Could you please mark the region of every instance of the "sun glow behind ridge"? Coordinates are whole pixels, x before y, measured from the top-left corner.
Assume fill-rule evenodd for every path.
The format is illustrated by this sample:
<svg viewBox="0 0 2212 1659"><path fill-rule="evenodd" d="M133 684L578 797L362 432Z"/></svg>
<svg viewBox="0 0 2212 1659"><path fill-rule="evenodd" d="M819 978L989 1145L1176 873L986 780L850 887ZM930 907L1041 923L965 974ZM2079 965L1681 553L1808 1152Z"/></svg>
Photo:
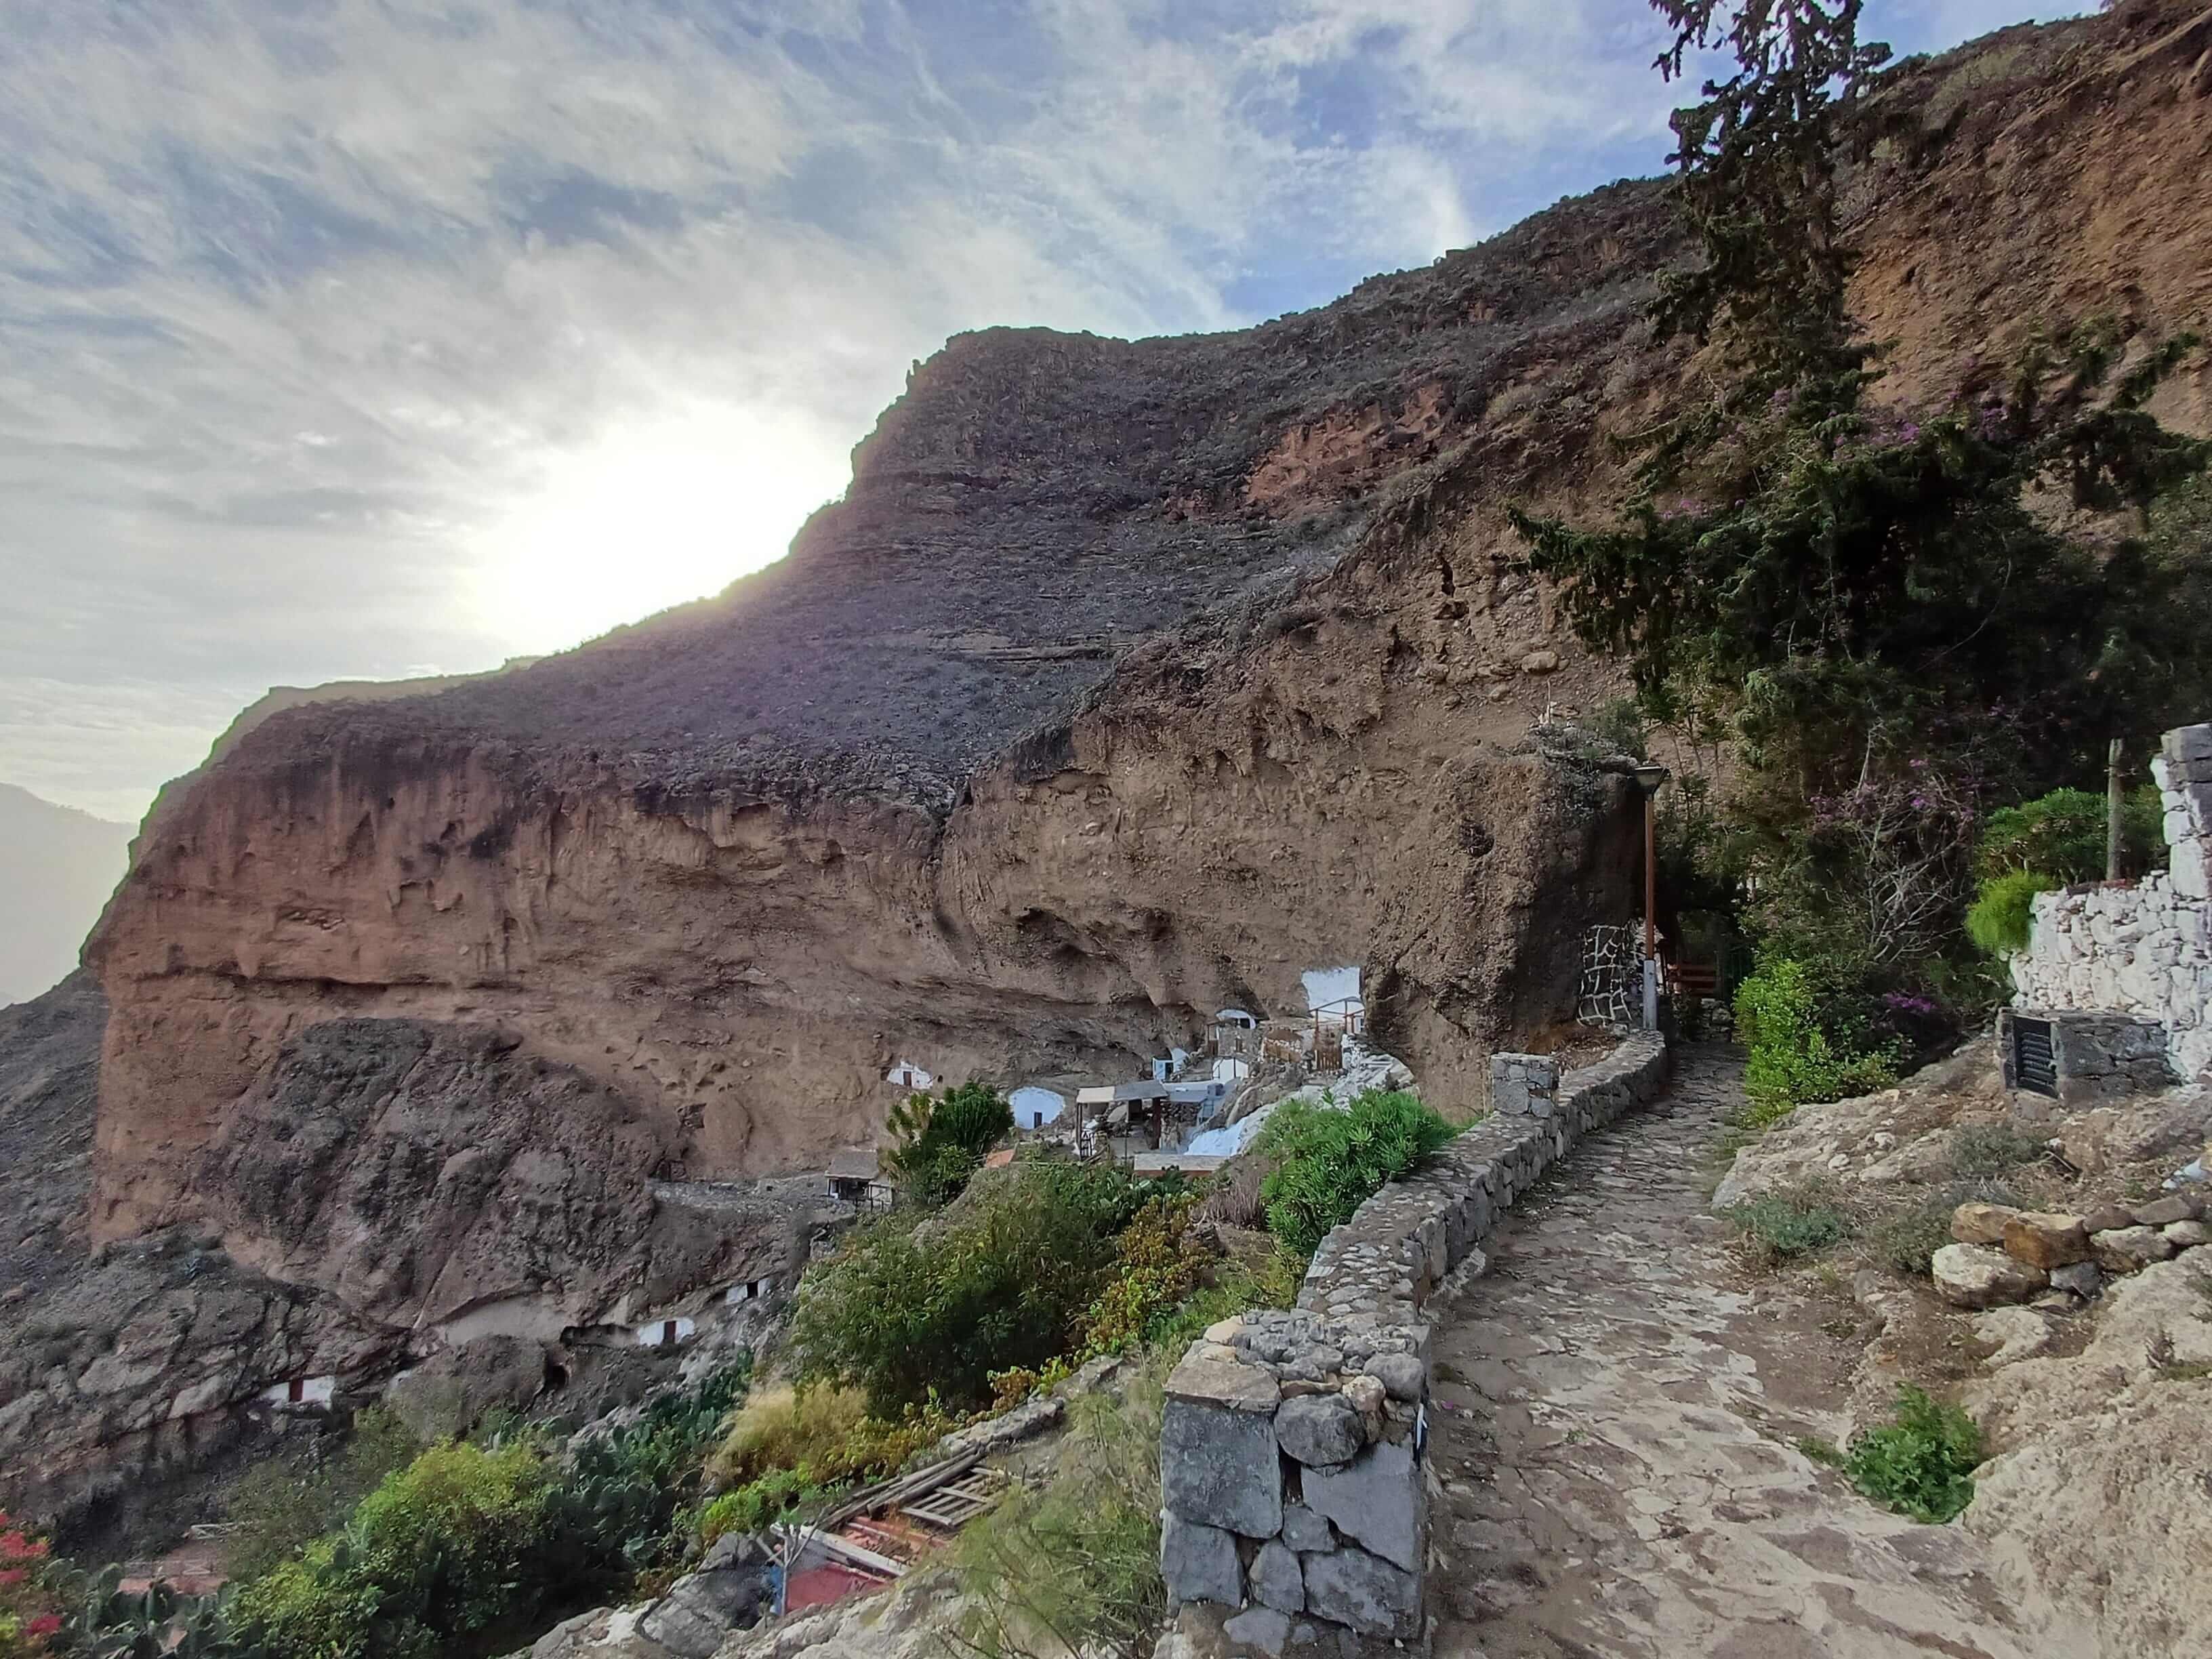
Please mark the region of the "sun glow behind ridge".
<svg viewBox="0 0 2212 1659"><path fill-rule="evenodd" d="M562 649L663 609L717 592L736 578L780 559L810 513L842 492L850 473L847 451L810 423L723 406L615 426L579 449L549 457L533 469L538 480L481 538L474 596L486 623L522 653Z"/></svg>

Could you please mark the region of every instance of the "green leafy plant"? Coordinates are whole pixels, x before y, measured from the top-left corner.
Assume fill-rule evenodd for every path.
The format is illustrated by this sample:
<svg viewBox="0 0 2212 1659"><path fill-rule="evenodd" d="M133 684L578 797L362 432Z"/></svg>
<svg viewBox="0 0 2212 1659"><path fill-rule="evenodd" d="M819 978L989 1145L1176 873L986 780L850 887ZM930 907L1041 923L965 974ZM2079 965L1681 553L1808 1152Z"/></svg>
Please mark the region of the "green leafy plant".
<svg viewBox="0 0 2212 1659"><path fill-rule="evenodd" d="M359 1500L411 1461L422 1447L396 1413L380 1406L356 1413L339 1448L299 1457L273 1457L255 1463L235 1486L226 1505L225 1516L236 1528L226 1546L226 1565L234 1582L251 1582L343 1522Z"/></svg>
<svg viewBox="0 0 2212 1659"><path fill-rule="evenodd" d="M710 1545L726 1533L756 1534L823 1501L838 1489L817 1484L799 1469L777 1469L714 1498L703 1510L699 1525L702 1541Z"/></svg>
<svg viewBox="0 0 2212 1659"><path fill-rule="evenodd" d="M1261 1185L1270 1230L1283 1244L1309 1258L1331 1229L1350 1219L1361 1203L1390 1180L1410 1171L1447 1144L1457 1132L1416 1096L1407 1091L1370 1090L1340 1110L1297 1100L1279 1106L1260 1136L1259 1150L1278 1165Z"/></svg>
<svg viewBox="0 0 2212 1659"><path fill-rule="evenodd" d="M241 1591L235 1609L243 1638L278 1659L419 1659L446 1643L483 1631L534 1602L543 1586L531 1563L544 1521L552 1479L536 1448L522 1443L489 1451L461 1443L427 1450L362 1500L342 1533L313 1544Z"/></svg>
<svg viewBox="0 0 2212 1659"><path fill-rule="evenodd" d="M1753 1110L1746 1116L1749 1127L1764 1127L1801 1104L1836 1100L1886 1087L1895 1081L1895 1057L1891 1051L1861 1051L1823 1025L1813 975L1802 962L1784 957L1769 959L1738 987L1733 1004L1738 1036L1749 1049L1743 1085Z"/></svg>
<svg viewBox="0 0 2212 1659"><path fill-rule="evenodd" d="M97 1659L255 1659L258 1650L238 1636L231 1614L231 1596L184 1595L160 1580L137 1592L122 1589L123 1567L112 1565L80 1587L76 1596L77 1610L68 1621L64 1639L70 1650Z"/></svg>
<svg viewBox="0 0 2212 1659"><path fill-rule="evenodd" d="M1977 845L1977 867L1984 878L2035 872L2052 878L2052 886L2094 881L2104 877L2107 864L2108 805L2105 795L2064 787L2017 805L1990 812ZM2124 870L2141 870L2162 841L2162 807L2156 789L2146 787L2131 793L2123 801L2122 865Z"/></svg>
<svg viewBox="0 0 2212 1659"><path fill-rule="evenodd" d="M1894 1421L1854 1437L1844 1468L1859 1492L1893 1510L1924 1522L1939 1523L1954 1519L1973 1498L1972 1471L1984 1460L1981 1437L1974 1424L1956 1407L1937 1401L1923 1389L1910 1384L1900 1387Z"/></svg>
<svg viewBox="0 0 2212 1659"><path fill-rule="evenodd" d="M978 1408L992 1398L991 1374L1020 1366L1037 1370L1075 1345L1082 1319L1112 1274L1117 1237L1148 1200L1179 1187L1138 1182L1119 1169L1042 1159L1014 1164L990 1185L925 1222L911 1212L888 1217L859 1233L839 1255L811 1270L802 1282L791 1327L790 1351L802 1383L829 1382L860 1388L873 1414L890 1420L934 1397L956 1411Z"/></svg>
<svg viewBox="0 0 2212 1659"><path fill-rule="evenodd" d="M1984 878L1964 921L1968 936L1984 954L2001 962L2027 948L2031 940L2033 899L2038 894L2056 890L2063 884L2057 878L2039 871L2014 871Z"/></svg>
<svg viewBox="0 0 2212 1659"><path fill-rule="evenodd" d="M1013 1128L1012 1111L1005 1098L984 1084L974 1081L946 1091L939 1099L916 1092L893 1110L886 1124L895 1143L885 1158L909 1202L936 1208L958 1195L994 1144Z"/></svg>

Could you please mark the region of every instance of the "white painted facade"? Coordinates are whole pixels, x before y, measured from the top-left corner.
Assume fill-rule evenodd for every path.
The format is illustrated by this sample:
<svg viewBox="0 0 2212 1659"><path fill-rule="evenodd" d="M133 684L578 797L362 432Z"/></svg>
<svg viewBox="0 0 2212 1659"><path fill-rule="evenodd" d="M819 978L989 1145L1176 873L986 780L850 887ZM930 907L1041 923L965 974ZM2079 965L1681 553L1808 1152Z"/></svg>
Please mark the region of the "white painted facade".
<svg viewBox="0 0 2212 1659"><path fill-rule="evenodd" d="M1212 1064L1212 1077L1217 1082L1233 1083L1249 1076L1250 1063L1243 1059L1232 1057L1218 1058Z"/></svg>
<svg viewBox="0 0 2212 1659"><path fill-rule="evenodd" d="M773 1279L763 1278L732 1284L725 1291L722 1299L726 1305L738 1305L763 1299L772 1293L774 1286Z"/></svg>
<svg viewBox="0 0 2212 1659"><path fill-rule="evenodd" d="M1066 1109L1069 1103L1065 1097L1054 1091L1038 1085L1027 1085L1013 1090L1007 1099L1018 1129L1033 1130L1054 1123Z"/></svg>
<svg viewBox="0 0 2212 1659"><path fill-rule="evenodd" d="M1247 1030L1256 1030L1259 1022L1255 1015L1240 1008L1230 1007L1216 1011L1215 1020L1218 1024L1236 1025Z"/></svg>
<svg viewBox="0 0 2212 1659"><path fill-rule="evenodd" d="M263 1390L258 1397L259 1401L281 1410L305 1410L327 1407L332 1401L337 1381L335 1375L291 1379Z"/></svg>
<svg viewBox="0 0 2212 1659"><path fill-rule="evenodd" d="M661 1321L657 1321L635 1328L634 1334L637 1346L646 1347L678 1346L691 1339L696 1330L695 1322L689 1316L680 1316Z"/></svg>
<svg viewBox="0 0 2212 1659"><path fill-rule="evenodd" d="M936 1079L933 1074L911 1062L902 1059L896 1062L885 1076L885 1082L898 1087L921 1090L933 1087Z"/></svg>

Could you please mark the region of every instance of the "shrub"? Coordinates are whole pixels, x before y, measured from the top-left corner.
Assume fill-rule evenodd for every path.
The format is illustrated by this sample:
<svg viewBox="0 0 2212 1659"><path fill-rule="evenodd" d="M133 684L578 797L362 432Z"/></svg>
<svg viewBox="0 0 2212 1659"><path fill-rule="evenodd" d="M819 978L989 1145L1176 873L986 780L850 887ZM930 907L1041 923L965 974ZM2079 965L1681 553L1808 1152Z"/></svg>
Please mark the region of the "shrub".
<svg viewBox="0 0 2212 1659"><path fill-rule="evenodd" d="M1842 1240L1851 1230L1849 1218L1818 1188L1801 1188L1776 1191L1734 1206L1724 1213L1751 1243L1755 1255L1770 1265L1808 1255Z"/></svg>
<svg viewBox="0 0 2212 1659"><path fill-rule="evenodd" d="M1455 1131L1410 1091L1368 1091L1341 1110L1296 1101L1279 1105L1260 1137L1260 1150L1279 1162L1262 1186L1270 1231L1291 1249L1310 1258L1330 1229L1348 1220L1362 1202L1390 1180L1410 1170L1449 1143Z"/></svg>
<svg viewBox="0 0 2212 1659"><path fill-rule="evenodd" d="M1115 1237L1158 1188L1112 1168L1042 1160L1015 1166L1001 1183L929 1222L926 1234L911 1214L888 1217L860 1233L839 1255L805 1277L793 1314L789 1345L801 1383L828 1382L860 1388L875 1416L890 1419L937 1396L955 1409L973 1409L992 1399L991 1373L1017 1367L1039 1369L1076 1343L1080 1321L1106 1284L1115 1259Z"/></svg>
<svg viewBox="0 0 2212 1659"><path fill-rule="evenodd" d="M1934 1252L1952 1243L1951 1221L1956 1206L1945 1198L1937 1198L1884 1218L1869 1230L1869 1241L1872 1258L1886 1269L1903 1277L1928 1277Z"/></svg>
<svg viewBox="0 0 2212 1659"><path fill-rule="evenodd" d="M271 1458L254 1464L231 1494L225 1514L236 1528L227 1547L226 1563L233 1580L246 1583L263 1575L313 1540L343 1523L356 1504L388 1476L406 1467L422 1447L395 1413L377 1406L356 1413L343 1448L329 1455L301 1459Z"/></svg>
<svg viewBox="0 0 2212 1659"><path fill-rule="evenodd" d="M1922 1389L1908 1384L1899 1388L1895 1420L1853 1438L1844 1468L1859 1491L1890 1509L1924 1522L1937 1523L1950 1521L1966 1508L1973 1497L1972 1472L1984 1457L1979 1431L1960 1408L1936 1401Z"/></svg>
<svg viewBox="0 0 2212 1659"><path fill-rule="evenodd" d="M777 1469L722 1494L708 1504L701 1516L700 1534L702 1542L711 1545L727 1532L752 1534L824 1501L838 1488L817 1485L799 1469Z"/></svg>
<svg viewBox="0 0 2212 1659"><path fill-rule="evenodd" d="M2063 884L2040 872L2012 872L1983 879L1965 918L1967 934L1978 948L1999 962L2028 948L2032 935L2033 901L2036 895L2058 888Z"/></svg>
<svg viewBox="0 0 2212 1659"><path fill-rule="evenodd" d="M947 1091L939 1100L917 1092L893 1111L887 1125L896 1141L886 1160L909 1200L926 1207L938 1207L957 1197L981 1164L984 1153L1014 1126L1008 1102L985 1084L972 1082Z"/></svg>
<svg viewBox="0 0 2212 1659"><path fill-rule="evenodd" d="M1764 1127L1802 1104L1830 1101L1886 1087L1895 1081L1894 1058L1889 1051L1861 1052L1843 1038L1832 1036L1820 1019L1814 976L1806 965L1792 957L1770 958L1738 987L1733 1003L1739 1037L1749 1049L1743 1085L1752 1109L1745 1119L1751 1127Z"/></svg>
<svg viewBox="0 0 2212 1659"><path fill-rule="evenodd" d="M22 1659L45 1651L64 1628L53 1580L54 1569L47 1541L17 1525L4 1510L0 1510L0 1659Z"/></svg>
<svg viewBox="0 0 2212 1659"><path fill-rule="evenodd" d="M542 1535L550 1486L550 1474L534 1446L517 1443L492 1451L456 1443L425 1451L361 1502L343 1533L313 1544L242 1590L235 1607L241 1635L276 1659L370 1659L387 1655L415 1659L536 1606L544 1583L532 1559Z"/></svg>
<svg viewBox="0 0 2212 1659"><path fill-rule="evenodd" d="M1969 1180L1997 1175L2041 1158L2046 1151L2043 1141L2004 1125L1969 1125L1955 1132L1949 1150L1949 1161L1954 1176Z"/></svg>
<svg viewBox="0 0 2212 1659"><path fill-rule="evenodd" d="M928 1402L890 1420L868 1415L866 1398L858 1389L818 1384L801 1390L787 1386L763 1392L748 1401L708 1462L709 1478L719 1486L738 1488L781 1471L794 1473L813 1486L826 1487L895 1473L919 1452L960 1425L961 1420Z"/></svg>
<svg viewBox="0 0 2212 1659"><path fill-rule="evenodd" d="M2104 794L2063 787L2023 804L1991 811L1977 844L1977 869L1986 880L2008 875L2033 873L2049 878L2051 887L2101 879L2106 871L2107 802ZM2132 792L2123 802L2121 864L2123 870L2141 871L2162 842L2162 806L2154 787Z"/></svg>
<svg viewBox="0 0 2212 1659"><path fill-rule="evenodd" d="M1156 1628L1167 1607L1159 1568L1161 1499L1158 1476L1163 1359L1133 1378L1121 1401L1101 1391L1078 1400L1049 1479L1039 1492L1020 1488L965 1530L953 1547L953 1566L971 1607L957 1634L957 1646L988 1659L1080 1652L1133 1653Z"/></svg>

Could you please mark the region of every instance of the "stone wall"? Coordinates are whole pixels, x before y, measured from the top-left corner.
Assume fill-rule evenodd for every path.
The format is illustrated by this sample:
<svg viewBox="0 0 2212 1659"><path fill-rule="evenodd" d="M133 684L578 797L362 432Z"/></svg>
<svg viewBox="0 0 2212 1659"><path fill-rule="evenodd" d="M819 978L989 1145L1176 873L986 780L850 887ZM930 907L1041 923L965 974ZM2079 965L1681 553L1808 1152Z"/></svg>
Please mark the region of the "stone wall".
<svg viewBox="0 0 2212 1659"><path fill-rule="evenodd" d="M2212 900L2207 867L2212 865L2212 724L2168 732L2152 771L2163 796L2170 867L2129 885L2090 884L2037 896L2031 947L2014 957L2014 1006L2021 1010L2110 1012L2155 1021L2166 1030L2167 1060L2181 1078L2192 1080L2212 1072Z"/></svg>
<svg viewBox="0 0 2212 1659"><path fill-rule="evenodd" d="M2167 1029L2154 1021L2130 1015L2013 1008L2000 1011L1997 1039L2002 1082L2008 1091L2023 1089L2014 1027L2020 1019L2047 1020L2058 1106L2075 1108L2166 1088L2174 1081L2169 1061Z"/></svg>
<svg viewBox="0 0 2212 1659"><path fill-rule="evenodd" d="M1258 1310L1219 1322L1190 1348L1169 1380L1162 1437L1163 1569L1172 1600L1245 1609L1228 1620L1231 1635L1279 1640L1294 1620L1334 1624L1366 1635L1405 1639L1420 1634L1426 1545L1425 1428L1429 1381L1428 1302L1447 1274L1469 1255L1504 1210L1586 1133L1656 1094L1668 1059L1656 1035L1634 1034L1600 1063L1559 1076L1556 1060L1533 1055L1497 1056L1492 1069L1509 1081L1494 1112L1464 1133L1418 1174L1385 1187L1322 1243L1292 1310Z"/></svg>

